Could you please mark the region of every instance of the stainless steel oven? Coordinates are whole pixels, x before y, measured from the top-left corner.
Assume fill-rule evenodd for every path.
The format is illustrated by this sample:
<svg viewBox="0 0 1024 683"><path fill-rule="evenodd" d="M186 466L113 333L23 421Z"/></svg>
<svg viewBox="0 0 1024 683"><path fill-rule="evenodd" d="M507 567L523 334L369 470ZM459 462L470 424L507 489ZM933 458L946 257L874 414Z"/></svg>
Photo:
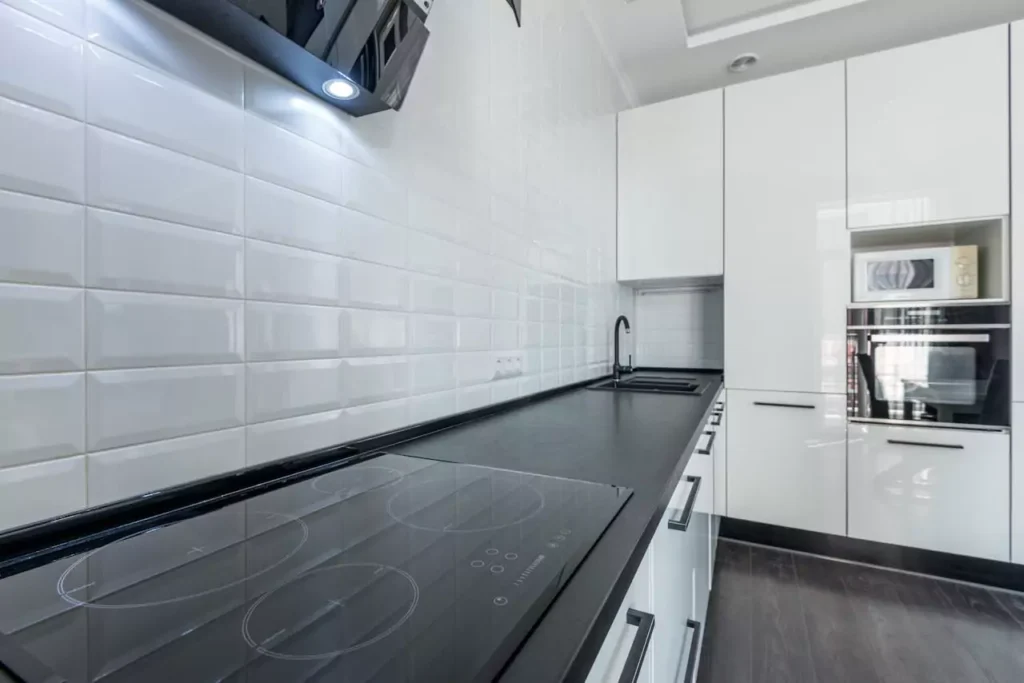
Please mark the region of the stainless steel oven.
<svg viewBox="0 0 1024 683"><path fill-rule="evenodd" d="M1009 304L991 305L876 307L852 308L848 310L847 333L848 348L847 371L848 416L851 420L982 429L1008 429L1010 422L1011 396L1010 357L1011 337Z"/></svg>

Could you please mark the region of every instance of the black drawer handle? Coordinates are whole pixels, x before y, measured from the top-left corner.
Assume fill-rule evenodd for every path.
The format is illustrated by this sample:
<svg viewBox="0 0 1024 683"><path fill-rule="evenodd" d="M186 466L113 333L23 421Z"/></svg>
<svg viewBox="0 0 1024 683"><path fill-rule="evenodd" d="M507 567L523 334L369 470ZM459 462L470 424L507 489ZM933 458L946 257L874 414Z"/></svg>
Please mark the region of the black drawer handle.
<svg viewBox="0 0 1024 683"><path fill-rule="evenodd" d="M627 659L618 683L637 683L640 673L651 639L655 622L655 618L653 614L630 608L627 612L627 624L639 627L628 654Z"/></svg>
<svg viewBox="0 0 1024 683"><path fill-rule="evenodd" d="M705 450L697 450L696 453L703 455L710 455L712 451L713 444L717 434L717 432L713 431L704 431L703 434L710 437L707 443Z"/></svg>
<svg viewBox="0 0 1024 683"><path fill-rule="evenodd" d="M764 402L756 401L752 404L756 406L785 408L804 409L814 410L816 406L808 404L796 404L772 402Z"/></svg>
<svg viewBox="0 0 1024 683"><path fill-rule="evenodd" d="M719 411L725 410L724 409L725 405L723 401L717 401L714 406L714 410Z"/></svg>
<svg viewBox="0 0 1024 683"><path fill-rule="evenodd" d="M693 636L689 653L685 672L684 683L693 683L693 676L695 672L698 647L702 628L701 623L691 620L687 620L686 627L693 629Z"/></svg>
<svg viewBox="0 0 1024 683"><path fill-rule="evenodd" d="M674 530L687 531L693 512L697 496L701 483L701 477L688 476L684 479L692 484L685 504L678 518L670 518L668 521L668 527Z"/></svg>
<svg viewBox="0 0 1024 683"><path fill-rule="evenodd" d="M710 424L713 426L720 426L722 422L723 415L720 413L713 413Z"/></svg>
<svg viewBox="0 0 1024 683"><path fill-rule="evenodd" d="M901 445L943 449L958 450L963 450L965 446L958 444L932 443L893 439L887 439L887 443L894 445Z"/></svg>

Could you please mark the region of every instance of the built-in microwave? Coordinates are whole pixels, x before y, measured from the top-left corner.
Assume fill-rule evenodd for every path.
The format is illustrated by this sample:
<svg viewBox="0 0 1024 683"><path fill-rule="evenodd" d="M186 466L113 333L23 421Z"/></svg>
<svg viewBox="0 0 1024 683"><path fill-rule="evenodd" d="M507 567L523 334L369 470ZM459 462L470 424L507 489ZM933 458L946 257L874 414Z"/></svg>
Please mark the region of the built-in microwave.
<svg viewBox="0 0 1024 683"><path fill-rule="evenodd" d="M1010 353L1011 345L1010 308L1008 304L986 305L969 304L948 306L856 307L848 309L847 334L847 378L848 416L850 420L985 429L1005 429L1009 427L1011 404Z"/></svg>
<svg viewBox="0 0 1024 683"><path fill-rule="evenodd" d="M978 247L973 245L964 245L863 252L855 253L853 260L853 302L956 300L978 298Z"/></svg>

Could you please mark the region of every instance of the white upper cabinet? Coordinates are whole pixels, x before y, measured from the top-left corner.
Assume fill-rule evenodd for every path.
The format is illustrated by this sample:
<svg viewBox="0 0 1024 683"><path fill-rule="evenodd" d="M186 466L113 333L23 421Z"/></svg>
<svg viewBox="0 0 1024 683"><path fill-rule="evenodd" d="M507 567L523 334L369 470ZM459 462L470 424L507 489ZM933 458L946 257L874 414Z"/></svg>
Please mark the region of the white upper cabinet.
<svg viewBox="0 0 1024 683"><path fill-rule="evenodd" d="M723 97L720 89L623 112L618 117L618 280L623 281L719 276L723 275Z"/></svg>
<svg viewBox="0 0 1024 683"><path fill-rule="evenodd" d="M1008 32L1006 24L856 58L847 61L849 145L849 227L854 228L1005 215L1009 213Z"/></svg>
<svg viewBox="0 0 1024 683"><path fill-rule="evenodd" d="M839 393L845 392L845 306L849 300L849 236L846 230L846 186L844 66L839 62L726 88L726 208L724 305L726 386L730 389Z"/></svg>
<svg viewBox="0 0 1024 683"><path fill-rule="evenodd" d="M1018 331L1024 331L1024 236L1024 179L1024 21L1018 21L1011 25L1011 55L1012 139L1013 214L1011 218L1011 230L1015 238L1010 240L1012 252L1012 299L1018 303L1012 307L1012 327ZM1013 350L1011 366L1014 374L1013 401L1024 401L1024 332L1012 334ZM1024 563L1024 547L1022 547L1020 561ZM1024 529L1021 529L1021 540L1024 541ZM1020 518L1024 525L1024 513Z"/></svg>

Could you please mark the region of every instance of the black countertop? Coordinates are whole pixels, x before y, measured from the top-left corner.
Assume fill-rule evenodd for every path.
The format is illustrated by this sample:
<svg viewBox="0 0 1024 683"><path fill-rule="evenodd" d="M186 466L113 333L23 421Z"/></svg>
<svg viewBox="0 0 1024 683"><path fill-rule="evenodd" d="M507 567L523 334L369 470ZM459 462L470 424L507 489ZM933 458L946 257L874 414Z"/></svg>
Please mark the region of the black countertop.
<svg viewBox="0 0 1024 683"><path fill-rule="evenodd" d="M558 597L502 675L502 683L584 680L649 544L689 458L682 457L693 450L722 382L720 373L684 373L705 377L710 383L700 396L578 390L387 449L396 453L584 480L633 488L635 492ZM667 372L639 372L636 376L658 376Z"/></svg>

